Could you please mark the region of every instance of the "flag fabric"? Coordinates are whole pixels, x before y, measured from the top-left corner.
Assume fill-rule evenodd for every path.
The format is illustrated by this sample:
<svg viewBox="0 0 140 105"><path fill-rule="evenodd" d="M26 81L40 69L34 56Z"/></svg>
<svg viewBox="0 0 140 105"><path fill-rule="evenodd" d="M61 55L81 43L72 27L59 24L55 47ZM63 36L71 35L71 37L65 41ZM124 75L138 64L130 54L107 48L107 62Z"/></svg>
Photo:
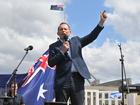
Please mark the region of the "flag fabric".
<svg viewBox="0 0 140 105"><path fill-rule="evenodd" d="M51 5L50 11L51 10L63 11L64 9L64 5Z"/></svg>
<svg viewBox="0 0 140 105"><path fill-rule="evenodd" d="M114 99L117 98L121 98L122 97L122 93L121 93L117 91L116 92L112 92L110 95L110 98Z"/></svg>
<svg viewBox="0 0 140 105"><path fill-rule="evenodd" d="M22 95L25 102L25 105L44 105L44 102L48 102L53 101L54 97L54 80L55 72L55 68L52 68L48 66L48 49L36 62L30 70L29 68L28 74L24 80L24 82L21 87L20 87L18 92Z"/></svg>

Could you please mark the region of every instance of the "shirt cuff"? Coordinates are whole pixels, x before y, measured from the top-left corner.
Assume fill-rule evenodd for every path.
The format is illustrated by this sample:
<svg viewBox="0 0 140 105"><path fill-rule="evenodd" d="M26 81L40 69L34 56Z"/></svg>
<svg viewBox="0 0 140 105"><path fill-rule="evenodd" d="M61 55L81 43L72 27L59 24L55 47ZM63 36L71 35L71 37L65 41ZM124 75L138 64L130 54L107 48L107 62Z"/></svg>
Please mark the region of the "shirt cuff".
<svg viewBox="0 0 140 105"><path fill-rule="evenodd" d="M104 27L103 24L102 25L99 21L98 25L103 28Z"/></svg>

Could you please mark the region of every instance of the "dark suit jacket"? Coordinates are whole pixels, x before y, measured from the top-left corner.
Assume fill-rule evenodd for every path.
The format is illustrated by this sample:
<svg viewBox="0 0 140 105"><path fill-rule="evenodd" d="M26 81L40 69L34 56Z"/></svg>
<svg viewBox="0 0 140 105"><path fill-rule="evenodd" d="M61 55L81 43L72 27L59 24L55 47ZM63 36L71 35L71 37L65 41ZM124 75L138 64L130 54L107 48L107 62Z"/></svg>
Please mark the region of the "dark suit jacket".
<svg viewBox="0 0 140 105"><path fill-rule="evenodd" d="M90 43L95 40L103 28L98 25L97 25L91 33L81 38L80 38L77 36L71 38L70 41L70 47L71 57L69 57L69 55L67 53L63 54L60 49L60 45L61 46L64 44L60 41L57 41L49 46L49 52L48 65L52 67L56 65L56 70L55 83L55 87L59 87L63 86L64 82L70 79L71 73L71 68L72 62L76 69L82 77L88 79L90 78L90 74L86 65L83 59L81 50L82 48Z"/></svg>

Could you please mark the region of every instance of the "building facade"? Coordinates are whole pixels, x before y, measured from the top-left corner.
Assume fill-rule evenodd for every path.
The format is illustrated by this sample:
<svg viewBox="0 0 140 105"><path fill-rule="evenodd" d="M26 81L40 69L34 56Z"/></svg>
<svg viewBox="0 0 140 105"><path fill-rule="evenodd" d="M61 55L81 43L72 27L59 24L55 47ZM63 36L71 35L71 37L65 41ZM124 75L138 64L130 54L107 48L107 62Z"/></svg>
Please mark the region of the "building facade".
<svg viewBox="0 0 140 105"><path fill-rule="evenodd" d="M101 87L103 88L106 90L101 90L99 90L95 89L95 87L90 87L86 87L85 92L85 105L121 105L121 93L119 93L119 92L115 90L111 90L111 88L110 86L110 90L108 90L105 89L107 89L109 88L107 87ZM127 101L127 97L125 97L125 104ZM97 88L98 88L100 87L96 87Z"/></svg>
<svg viewBox="0 0 140 105"><path fill-rule="evenodd" d="M115 80L117 81L113 81L105 83L92 86L85 86L85 105L122 105L122 93L119 92L119 88L121 84L121 80ZM128 93L130 94L124 93L124 105L140 105L140 95L137 93ZM131 80L129 78L127 83L130 84L131 84Z"/></svg>

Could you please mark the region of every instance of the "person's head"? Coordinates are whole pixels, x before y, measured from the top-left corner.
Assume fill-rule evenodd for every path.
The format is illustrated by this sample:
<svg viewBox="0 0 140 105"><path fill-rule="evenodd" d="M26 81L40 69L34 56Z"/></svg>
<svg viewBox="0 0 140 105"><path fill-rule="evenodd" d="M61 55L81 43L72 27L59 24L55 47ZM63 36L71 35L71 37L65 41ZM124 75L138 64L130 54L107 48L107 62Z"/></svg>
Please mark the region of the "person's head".
<svg viewBox="0 0 140 105"><path fill-rule="evenodd" d="M58 30L57 33L60 38L63 38L65 36L69 36L71 34L71 30L69 24L65 22L64 22L60 23L60 25L58 26Z"/></svg>
<svg viewBox="0 0 140 105"><path fill-rule="evenodd" d="M14 95L15 94L16 96L18 88L18 84L13 82L12 82L10 86L9 96L10 95ZM14 89L15 89L15 90L14 91ZM14 92L15 92L15 93L14 94Z"/></svg>
<svg viewBox="0 0 140 105"><path fill-rule="evenodd" d="M14 90L14 87L16 91L18 88L18 84L16 83L12 83L10 89L11 87L11 91Z"/></svg>

